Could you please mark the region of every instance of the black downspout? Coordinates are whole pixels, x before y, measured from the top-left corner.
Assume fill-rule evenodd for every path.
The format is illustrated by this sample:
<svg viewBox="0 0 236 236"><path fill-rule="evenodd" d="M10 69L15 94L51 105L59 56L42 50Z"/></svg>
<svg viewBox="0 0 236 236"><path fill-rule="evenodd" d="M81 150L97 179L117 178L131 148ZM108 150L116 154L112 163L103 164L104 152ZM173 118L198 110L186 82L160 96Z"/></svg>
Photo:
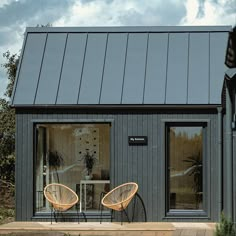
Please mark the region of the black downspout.
<svg viewBox="0 0 236 236"><path fill-rule="evenodd" d="M218 115L218 185L219 189L218 194L219 192L218 201L218 210L219 208L218 215L218 220L220 220L220 217L222 209L223 209L222 198L223 191L222 190L222 179L223 173L222 175L223 170L222 165L222 134L223 126L222 128L223 123L222 118L222 107L217 107Z"/></svg>
<svg viewBox="0 0 236 236"><path fill-rule="evenodd" d="M232 215L233 201L233 184L232 177L233 179L232 172L232 122L232 103L228 86L228 83L226 83L226 114L225 135L225 151L224 164L223 162L224 168L224 190L223 192L225 197L224 198L224 213L228 218L232 219L233 213Z"/></svg>

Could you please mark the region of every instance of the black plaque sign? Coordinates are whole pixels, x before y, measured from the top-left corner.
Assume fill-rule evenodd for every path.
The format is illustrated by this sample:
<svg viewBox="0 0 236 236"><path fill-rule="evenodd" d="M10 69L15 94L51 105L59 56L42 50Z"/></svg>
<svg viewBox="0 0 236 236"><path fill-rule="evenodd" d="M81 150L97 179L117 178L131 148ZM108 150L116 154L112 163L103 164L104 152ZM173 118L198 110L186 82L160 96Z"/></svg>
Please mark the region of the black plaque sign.
<svg viewBox="0 0 236 236"><path fill-rule="evenodd" d="M147 136L129 136L128 139L129 145L147 145L148 141Z"/></svg>

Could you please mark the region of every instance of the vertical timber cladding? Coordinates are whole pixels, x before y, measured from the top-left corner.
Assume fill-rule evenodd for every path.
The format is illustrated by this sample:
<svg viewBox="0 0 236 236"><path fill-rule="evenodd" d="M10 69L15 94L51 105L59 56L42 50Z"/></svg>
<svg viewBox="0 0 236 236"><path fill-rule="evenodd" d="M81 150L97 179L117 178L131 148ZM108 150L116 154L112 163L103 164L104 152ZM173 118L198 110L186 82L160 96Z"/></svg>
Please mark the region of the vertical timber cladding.
<svg viewBox="0 0 236 236"><path fill-rule="evenodd" d="M218 212L216 194L209 193L219 193L219 190L215 182L213 177L217 175L217 141L218 137L217 124L217 113L213 113L209 114L198 112L194 114L175 112L162 113L153 111L127 112L114 111L105 113L105 112L96 114L76 113L76 111L55 110L40 113L40 110L36 111L24 110L17 109L16 114L17 125L16 162L16 200L17 204L16 215L16 220L21 221L32 220L34 212L33 207L34 196L33 181L33 121L50 122L54 121L67 122L92 121L113 120L112 125L111 133L113 137L111 137L111 164L110 168L111 172L110 176L113 187L125 182L132 181L137 182L139 186L139 192L143 199L147 211L148 221L163 221L165 216L165 209L162 208L165 204L165 172L162 167L165 165L165 149L164 145L165 135L162 127L162 120L172 119L176 121L199 119L209 119L210 127L209 128L210 146L207 152L210 153L209 160L207 161L212 181L207 194L210 212L209 213L211 221L217 220ZM148 140L147 145L129 145L128 140L128 136L147 136Z"/></svg>

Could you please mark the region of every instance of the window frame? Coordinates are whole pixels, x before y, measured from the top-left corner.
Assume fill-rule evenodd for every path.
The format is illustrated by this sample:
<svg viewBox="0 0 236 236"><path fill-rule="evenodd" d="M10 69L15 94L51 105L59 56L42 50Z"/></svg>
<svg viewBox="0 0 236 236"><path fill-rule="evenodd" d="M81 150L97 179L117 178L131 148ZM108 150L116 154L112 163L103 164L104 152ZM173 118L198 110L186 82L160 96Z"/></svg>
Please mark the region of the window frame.
<svg viewBox="0 0 236 236"><path fill-rule="evenodd" d="M210 119L162 119L162 124L163 142L162 140L163 156L161 166L163 170L162 174L162 179L160 184L163 191L161 195L161 199L166 204L162 204L162 208L161 211L164 219L181 218L204 218L209 219L210 209L210 192L209 188L210 184L210 165L211 167L210 159L211 161L210 154ZM202 209L198 210L169 209L168 203L169 201L169 180L168 173L169 175L168 166L168 137L168 133L167 131L169 126L183 126L190 127L199 126L203 127L203 187L203 205Z"/></svg>
<svg viewBox="0 0 236 236"><path fill-rule="evenodd" d="M37 212L36 205L36 174L35 169L36 163L37 149L36 145L37 145L36 139L37 141L37 135L36 126L40 124L51 124L49 125L58 124L109 124L110 126L110 182L112 185L112 178L113 172L114 170L112 168L111 161L114 155L114 146L113 142L114 136L114 119L66 119L68 120L60 119L49 119L51 120L45 119L34 119L36 120L31 120L31 122L33 130L33 160L33 218L37 218L43 216L43 217L47 216L52 213L50 212ZM66 213L69 217L70 216L75 214L75 212L68 212ZM92 214L97 214L97 212L93 213L94 212L88 213L88 212L85 214L94 215Z"/></svg>

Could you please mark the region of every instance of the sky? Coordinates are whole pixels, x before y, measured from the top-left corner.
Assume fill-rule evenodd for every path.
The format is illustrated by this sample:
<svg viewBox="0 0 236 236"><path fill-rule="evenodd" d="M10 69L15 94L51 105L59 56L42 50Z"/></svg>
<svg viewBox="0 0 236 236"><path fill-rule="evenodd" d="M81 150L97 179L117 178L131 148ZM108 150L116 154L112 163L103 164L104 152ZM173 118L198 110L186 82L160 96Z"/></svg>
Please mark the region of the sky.
<svg viewBox="0 0 236 236"><path fill-rule="evenodd" d="M232 27L236 25L236 0L0 0L0 65L6 62L2 54L8 50L13 54L15 53L20 54L26 27L33 27L39 25L43 25L50 24L54 27L70 26L74 27L79 26L175 26L188 25L192 26L197 25L231 25ZM6 72L2 66L0 66L0 97L3 97L7 84L7 77Z"/></svg>

